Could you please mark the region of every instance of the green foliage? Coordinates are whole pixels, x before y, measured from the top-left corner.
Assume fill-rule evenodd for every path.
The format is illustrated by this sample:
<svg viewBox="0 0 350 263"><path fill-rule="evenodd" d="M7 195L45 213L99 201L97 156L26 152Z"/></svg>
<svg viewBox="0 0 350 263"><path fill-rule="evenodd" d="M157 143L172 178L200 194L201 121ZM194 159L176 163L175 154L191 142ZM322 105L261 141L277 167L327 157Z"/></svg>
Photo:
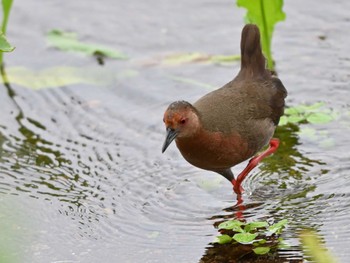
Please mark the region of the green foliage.
<svg viewBox="0 0 350 263"><path fill-rule="evenodd" d="M238 55L213 55L205 54L197 52L192 52L190 53L182 53L170 55L166 56L162 62L163 64L168 65L174 66L189 63L203 63L222 64L226 64L235 62L240 60L240 56Z"/></svg>
<svg viewBox="0 0 350 263"><path fill-rule="evenodd" d="M15 67L7 68L6 72L8 81L11 83L19 85L23 87L35 90L59 87L78 84L87 84L99 86L106 86L115 82L116 79L120 79L131 78L137 76L139 72L132 70L127 70L121 71L116 74L115 72L100 68L92 67L86 67L80 68L59 66L61 67L53 67L37 71L23 67Z"/></svg>
<svg viewBox="0 0 350 263"><path fill-rule="evenodd" d="M231 220L223 222L217 227L220 229L222 229L231 230L235 232L239 232L243 233L246 231L241 227L245 224L243 222L236 220Z"/></svg>
<svg viewBox="0 0 350 263"><path fill-rule="evenodd" d="M3 33L0 33L0 52L10 52L14 50L14 47L12 46L11 45L8 41L6 37Z"/></svg>
<svg viewBox="0 0 350 263"><path fill-rule="evenodd" d="M171 75L168 77L175 81L199 87L208 88L206 89L214 90L215 88L216 87L207 83L201 82L193 79L187 78L176 76Z"/></svg>
<svg viewBox="0 0 350 263"><path fill-rule="evenodd" d="M64 51L69 51L81 53L89 55L100 56L112 58L117 59L127 59L127 56L119 51L101 45L93 44L87 44L82 42L78 40L76 34L71 32L66 32L58 30L51 30L47 35L47 40L49 44L55 47Z"/></svg>
<svg viewBox="0 0 350 263"><path fill-rule="evenodd" d="M281 117L279 125L285 125L288 123L292 123L296 124L300 123L305 122L313 124L323 124L328 123L336 119L339 114L333 110L325 107L325 103L319 102L309 105L301 104L293 107L285 108L285 115Z"/></svg>
<svg viewBox="0 0 350 263"><path fill-rule="evenodd" d="M267 221L258 221L247 223L242 222L237 220L232 220L226 221L222 223L218 226L222 235L217 237L217 242L220 244L232 244L236 243L243 245L252 245L252 251L255 253L260 255L268 253L271 249L279 246L284 241L278 237L286 226L288 222L286 219L278 222L270 226Z"/></svg>
<svg viewBox="0 0 350 263"><path fill-rule="evenodd" d="M12 5L13 0L2 0L3 19L2 22L0 36L0 64L2 67L3 63L3 52L10 52L14 50L14 47L11 46L7 40L5 36L7 30L7 26L10 12Z"/></svg>
<svg viewBox="0 0 350 263"><path fill-rule="evenodd" d="M305 230L301 233L300 238L302 243L305 254L309 256L313 262L318 263L334 263L338 262L330 253L326 248L320 238L314 231L309 230Z"/></svg>
<svg viewBox="0 0 350 263"><path fill-rule="evenodd" d="M2 26L2 30L3 34L6 34L8 20L10 11L12 6L13 0L2 0L3 17Z"/></svg>
<svg viewBox="0 0 350 263"><path fill-rule="evenodd" d="M223 235L217 236L217 242L220 244L226 244L231 242L232 241L232 237L229 237L231 236L224 234L226 235Z"/></svg>
<svg viewBox="0 0 350 263"><path fill-rule="evenodd" d="M266 254L270 251L270 247L258 247L253 249L254 253L258 255L262 255Z"/></svg>
<svg viewBox="0 0 350 263"><path fill-rule="evenodd" d="M287 225L288 221L289 220L285 219L280 221L279 222L268 227L268 231L272 234L281 234L282 231L286 225Z"/></svg>
<svg viewBox="0 0 350 263"><path fill-rule="evenodd" d="M274 69L273 60L271 50L271 45L274 27L277 22L285 20L286 16L282 9L283 5L283 0L237 0L237 6L247 8L247 13L245 19L247 23L256 24L259 28L261 33L262 41L262 46L263 52L267 58L268 62L268 68L272 70Z"/></svg>
<svg viewBox="0 0 350 263"><path fill-rule="evenodd" d="M248 232L244 232L242 233L238 233L233 236L233 239L242 244L252 244L255 239L258 235L257 233L253 234Z"/></svg>

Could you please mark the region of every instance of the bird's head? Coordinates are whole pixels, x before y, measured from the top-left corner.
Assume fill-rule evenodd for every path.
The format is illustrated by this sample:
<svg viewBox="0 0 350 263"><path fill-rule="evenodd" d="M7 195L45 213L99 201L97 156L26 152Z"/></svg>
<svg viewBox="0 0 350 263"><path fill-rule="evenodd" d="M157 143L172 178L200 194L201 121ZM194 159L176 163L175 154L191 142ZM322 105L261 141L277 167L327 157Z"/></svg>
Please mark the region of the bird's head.
<svg viewBox="0 0 350 263"><path fill-rule="evenodd" d="M164 152L170 144L175 138L181 138L194 136L200 127L200 122L198 113L196 109L189 103L185 101L177 101L172 103L171 103L167 109L164 114L163 122L165 123L166 129L166 138L162 148L162 152Z"/></svg>

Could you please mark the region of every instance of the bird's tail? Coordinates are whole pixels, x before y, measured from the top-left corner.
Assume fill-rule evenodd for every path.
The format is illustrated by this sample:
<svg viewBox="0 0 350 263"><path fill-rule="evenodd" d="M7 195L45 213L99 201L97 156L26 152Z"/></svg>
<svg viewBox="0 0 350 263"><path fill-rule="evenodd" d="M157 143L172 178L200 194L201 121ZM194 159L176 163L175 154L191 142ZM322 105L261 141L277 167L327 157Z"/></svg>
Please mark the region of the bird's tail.
<svg viewBox="0 0 350 263"><path fill-rule="evenodd" d="M262 53L261 45L260 40L260 34L259 30L257 26L253 24L246 24L242 31L241 42L241 71L247 71L246 73L253 76L264 75L266 71L265 66L266 62L265 58Z"/></svg>

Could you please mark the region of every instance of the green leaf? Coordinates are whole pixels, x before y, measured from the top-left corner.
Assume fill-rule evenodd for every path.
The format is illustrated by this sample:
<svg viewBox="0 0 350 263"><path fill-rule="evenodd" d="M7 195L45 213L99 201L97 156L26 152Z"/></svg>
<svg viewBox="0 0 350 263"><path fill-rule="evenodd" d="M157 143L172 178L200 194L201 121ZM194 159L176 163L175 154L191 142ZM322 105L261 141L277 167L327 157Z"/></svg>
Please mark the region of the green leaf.
<svg viewBox="0 0 350 263"><path fill-rule="evenodd" d="M238 61L240 61L240 55L226 55L228 56L222 55L215 55L210 57L212 58L210 59L212 63L223 64L228 63L232 63Z"/></svg>
<svg viewBox="0 0 350 263"><path fill-rule="evenodd" d="M235 232L239 232L244 233L244 231L241 226L245 224L237 220L228 220L230 221L226 221L220 224L219 224L218 228L221 229L231 230Z"/></svg>
<svg viewBox="0 0 350 263"><path fill-rule="evenodd" d="M330 113L316 112L317 113L313 113L308 116L307 116L306 120L310 123L315 124L323 124L331 122L334 118L333 117Z"/></svg>
<svg viewBox="0 0 350 263"><path fill-rule="evenodd" d="M8 20L10 11L12 6L13 0L2 0L3 16L2 27L2 31L5 35L6 33Z"/></svg>
<svg viewBox="0 0 350 263"><path fill-rule="evenodd" d="M238 233L233 236L233 239L242 244L251 244L255 239L258 235L259 234L245 233Z"/></svg>
<svg viewBox="0 0 350 263"><path fill-rule="evenodd" d="M212 191L216 189L218 189L222 187L222 184L223 178L217 177L209 177L205 179L198 179L197 184L200 188L206 191Z"/></svg>
<svg viewBox="0 0 350 263"><path fill-rule="evenodd" d="M305 230L301 233L300 238L302 243L305 254L311 257L311 261L319 263L334 263L338 262L331 254L324 245L321 241L319 236L313 231L309 230Z"/></svg>
<svg viewBox="0 0 350 263"><path fill-rule="evenodd" d="M222 236L217 236L216 239L218 240L214 241L220 244L226 244L231 242L232 240L232 238L228 235L220 235Z"/></svg>
<svg viewBox="0 0 350 263"><path fill-rule="evenodd" d="M259 28L261 33L262 39L262 48L264 53L268 60L268 68L272 70L273 68L273 61L271 51L271 45L274 26L277 22L285 20L285 14L282 9L283 5L283 0L237 0L237 6L247 8L247 13L245 18L246 22L256 24Z"/></svg>
<svg viewBox="0 0 350 263"><path fill-rule="evenodd" d="M315 124L323 124L328 123L336 119L339 115L339 113L333 110L324 107L325 103L323 102L319 102L309 105L305 105L301 104L293 107L285 108L285 115L281 117L280 125L284 125L288 123L292 123L296 124L298 123L307 121L308 123Z"/></svg>
<svg viewBox="0 0 350 263"><path fill-rule="evenodd" d="M270 251L270 247L257 247L253 249L254 253L258 255L262 255L266 254Z"/></svg>
<svg viewBox="0 0 350 263"><path fill-rule="evenodd" d="M11 45L7 40L6 37L3 33L0 33L0 51L3 52L10 52L14 50L16 48L12 46Z"/></svg>
<svg viewBox="0 0 350 263"><path fill-rule="evenodd" d="M211 56L200 53L195 52L191 53L183 53L170 55L164 58L163 63L170 65L176 65L194 62L207 61L209 60L207 59Z"/></svg>
<svg viewBox="0 0 350 263"><path fill-rule="evenodd" d="M13 67L11 68L7 68L6 72L9 83L20 85L24 87L36 90L41 89L59 87L77 84L87 84L101 86L105 86L115 82L115 79L122 78L129 78L137 75L137 72L128 70L122 71L116 74L112 71L108 71L99 67L84 68L84 67L79 68L73 67L57 67L49 68L37 71L22 67Z"/></svg>
<svg viewBox="0 0 350 263"><path fill-rule="evenodd" d="M271 234L280 234L280 233L285 226L287 225L288 221L287 219L284 219L275 224L271 225L268 229L268 230L270 233Z"/></svg>
<svg viewBox="0 0 350 263"><path fill-rule="evenodd" d="M215 88L215 87L209 84L192 79L188 78L186 78L170 75L169 77L173 80L179 82L195 86L206 88L212 90Z"/></svg>
<svg viewBox="0 0 350 263"><path fill-rule="evenodd" d="M286 125L289 121L288 122L288 117L284 115L284 116L281 117L279 122L278 125L282 126Z"/></svg>
<svg viewBox="0 0 350 263"><path fill-rule="evenodd" d="M254 222L248 223L244 228L245 232L250 232L256 230L258 228L263 228L269 226L267 222L261 221L256 221Z"/></svg>
<svg viewBox="0 0 350 263"><path fill-rule="evenodd" d="M166 56L162 62L163 64L168 65L174 66L175 65L180 65L188 63L198 63L196 62L205 63L212 63L219 64L230 63L241 60L239 55L213 55L205 54L197 52L191 52L189 53L182 53L170 55Z"/></svg>
<svg viewBox="0 0 350 263"><path fill-rule="evenodd" d="M82 53L93 56L97 54L116 59L127 59L127 56L123 54L119 51L112 49L108 47L96 44L87 44L82 42L78 40L76 34L74 33L57 30L51 30L47 35L47 40L49 44L55 47L64 51L69 51Z"/></svg>

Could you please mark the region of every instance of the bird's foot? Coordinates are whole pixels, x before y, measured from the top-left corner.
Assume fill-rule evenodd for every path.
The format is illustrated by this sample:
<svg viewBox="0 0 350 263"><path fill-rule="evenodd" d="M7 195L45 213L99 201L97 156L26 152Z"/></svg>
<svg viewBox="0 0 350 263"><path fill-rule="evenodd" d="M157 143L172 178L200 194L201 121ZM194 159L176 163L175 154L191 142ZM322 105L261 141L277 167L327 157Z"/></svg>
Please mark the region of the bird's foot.
<svg viewBox="0 0 350 263"><path fill-rule="evenodd" d="M245 169L238 175L236 180L234 179L230 182L232 183L234 187L233 189L236 194L239 195L243 193L243 189L241 185L246 176L247 176L252 169L256 167L261 160L275 152L279 146L279 139L275 138L270 139L270 145L268 149L259 155L252 158L249 162Z"/></svg>
<svg viewBox="0 0 350 263"><path fill-rule="evenodd" d="M231 182L233 186L233 190L239 197L243 192L244 190L240 183L237 182L237 180L233 179Z"/></svg>

